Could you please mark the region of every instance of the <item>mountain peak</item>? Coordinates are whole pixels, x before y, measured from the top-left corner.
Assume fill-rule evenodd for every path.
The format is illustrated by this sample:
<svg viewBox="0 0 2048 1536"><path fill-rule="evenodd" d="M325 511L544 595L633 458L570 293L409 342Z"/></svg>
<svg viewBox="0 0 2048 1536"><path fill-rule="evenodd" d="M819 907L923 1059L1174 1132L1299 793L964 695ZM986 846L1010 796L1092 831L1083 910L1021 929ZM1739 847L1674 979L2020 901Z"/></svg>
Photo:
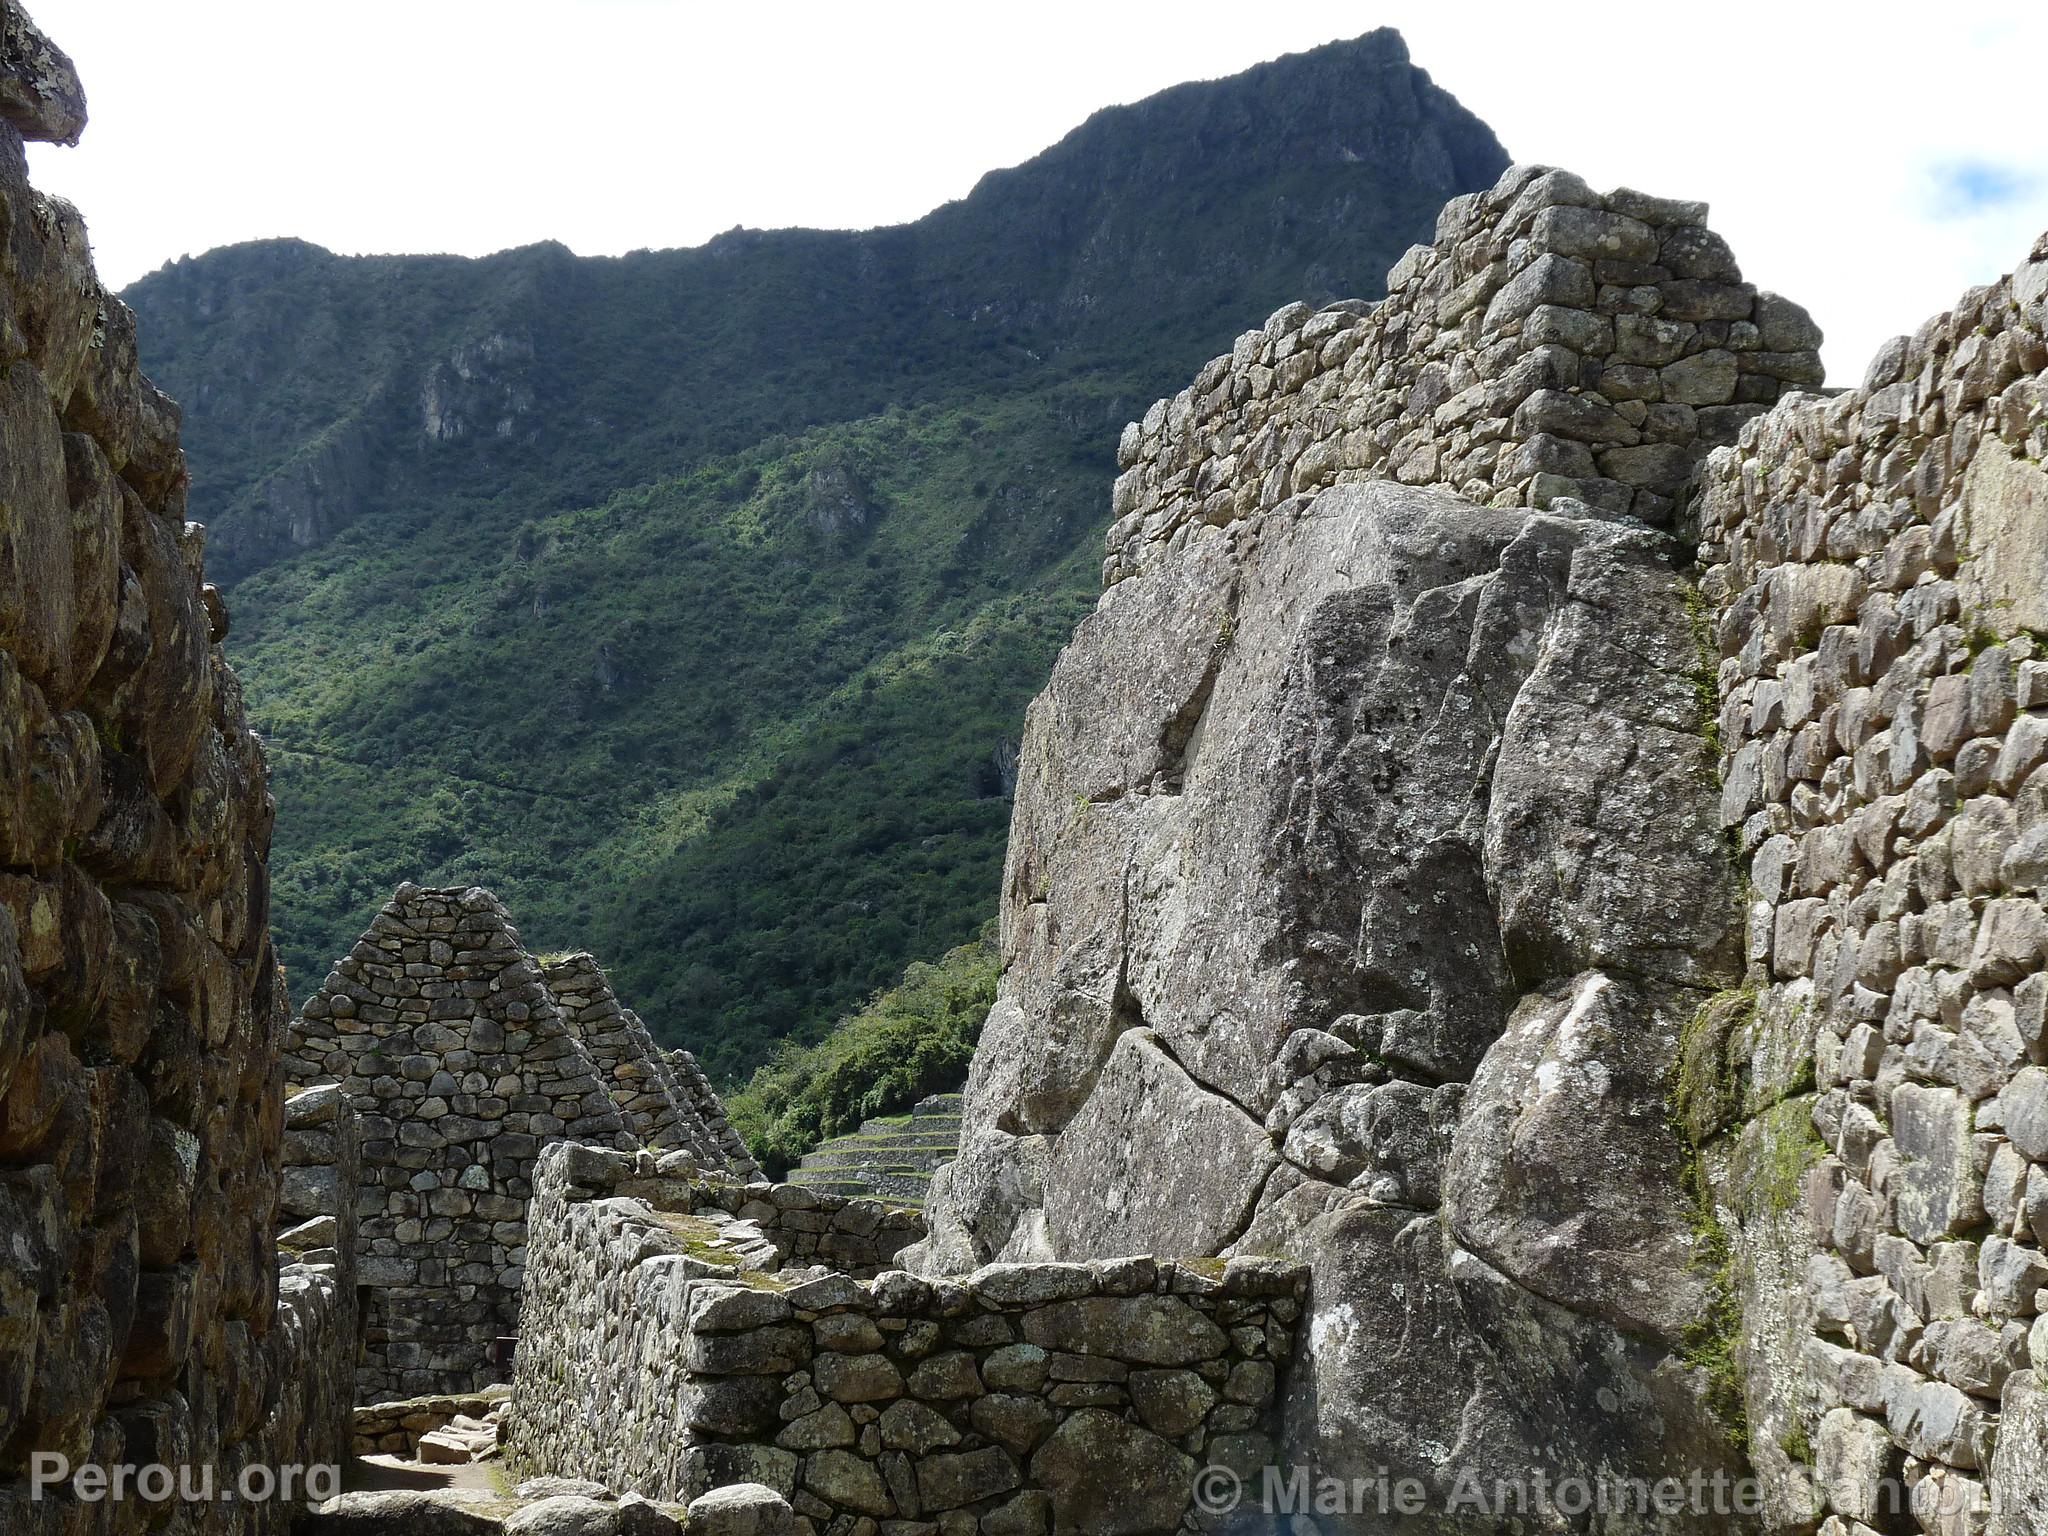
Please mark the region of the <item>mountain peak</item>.
<svg viewBox="0 0 2048 1536"><path fill-rule="evenodd" d="M977 930L996 890L1008 801L989 770L1099 577L1114 436L1130 416L1285 302L1378 294L1393 260L1430 232L1446 199L1490 185L1509 159L1488 128L1411 64L1399 34L1383 30L1097 112L1039 155L910 224L865 231L733 229L702 247L596 260L551 242L491 257L337 257L291 241L221 251L159 272L131 289L145 361L184 408L194 513L209 526L209 568L231 593L251 705L274 747L280 797L322 810L281 819L276 884L280 946L295 974L318 977L362 929L372 900L405 878L490 884L527 914L537 943L591 943L610 955L663 1037L697 1044L724 1075Z"/></svg>

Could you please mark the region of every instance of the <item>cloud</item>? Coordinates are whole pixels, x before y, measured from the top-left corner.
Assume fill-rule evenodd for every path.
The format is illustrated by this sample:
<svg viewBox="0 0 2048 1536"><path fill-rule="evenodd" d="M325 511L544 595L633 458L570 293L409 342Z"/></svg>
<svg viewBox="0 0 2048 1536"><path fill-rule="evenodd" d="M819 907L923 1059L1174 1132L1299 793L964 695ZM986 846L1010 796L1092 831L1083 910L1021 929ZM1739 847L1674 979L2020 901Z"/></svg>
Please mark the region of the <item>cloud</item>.
<svg viewBox="0 0 2048 1536"><path fill-rule="evenodd" d="M1963 159L1940 162L1928 168L1929 206L1938 217L1965 217L2005 208L2031 198L2042 186L2043 176L2029 169L1982 159Z"/></svg>

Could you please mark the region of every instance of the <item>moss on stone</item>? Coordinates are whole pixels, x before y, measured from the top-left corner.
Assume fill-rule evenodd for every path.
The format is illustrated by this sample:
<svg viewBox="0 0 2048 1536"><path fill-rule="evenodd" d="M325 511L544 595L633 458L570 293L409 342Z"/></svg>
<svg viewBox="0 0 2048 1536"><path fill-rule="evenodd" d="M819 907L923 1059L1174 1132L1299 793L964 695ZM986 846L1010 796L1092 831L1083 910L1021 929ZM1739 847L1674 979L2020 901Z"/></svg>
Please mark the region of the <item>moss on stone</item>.
<svg viewBox="0 0 2048 1536"><path fill-rule="evenodd" d="M1679 1358L1701 1376L1701 1397L1738 1453L1748 1456L1750 1438L1743 1356L1743 1311L1739 1292L1735 1246L1723 1217L1702 1149L1737 1124L1744 1100L1744 1075L1730 1050L1737 1033L1756 1019L1760 1001L1756 986L1722 990L1705 1000L1681 1031L1671 1095L1672 1120L1682 1148L1681 1184L1692 1210L1693 1250L1688 1269L1703 1281L1705 1302L1680 1342Z"/></svg>
<svg viewBox="0 0 2048 1536"><path fill-rule="evenodd" d="M1782 1215L1796 1208L1804 1197L1806 1174L1828 1151L1813 1127L1811 1098L1803 1096L1785 1099L1757 1116L1738 1148L1732 1184L1745 1216Z"/></svg>
<svg viewBox="0 0 2048 1536"><path fill-rule="evenodd" d="M1792 1463L1811 1466L1814 1461L1814 1451L1804 1423L1795 1421L1779 1441L1779 1449Z"/></svg>
<svg viewBox="0 0 2048 1536"><path fill-rule="evenodd" d="M1732 1447L1747 1456L1749 1439L1746 1387L1742 1356L1743 1314L1736 1281L1734 1248L1708 1191L1698 1157L1689 1160L1686 1183L1695 1203L1695 1243L1690 1268L1703 1279L1707 1293L1704 1305L1685 1333L1679 1351L1680 1360L1702 1375L1702 1400L1721 1425Z"/></svg>
<svg viewBox="0 0 2048 1536"><path fill-rule="evenodd" d="M1719 724L1720 694L1718 673L1719 651L1713 618L1703 594L1694 585L1684 587L1684 601L1698 654L1691 676L1699 717L1699 731L1719 762L1723 746Z"/></svg>
<svg viewBox="0 0 2048 1536"><path fill-rule="evenodd" d="M1743 1100L1741 1073L1731 1059L1729 1046L1737 1031L1756 1016L1760 996L1754 986L1718 992L1704 1002L1680 1032L1672 1095L1673 1118L1685 1143L1697 1149L1734 1124Z"/></svg>
<svg viewBox="0 0 2048 1536"><path fill-rule="evenodd" d="M741 1254L725 1240L718 1225L703 1218L676 1212L655 1212L655 1219L664 1229L678 1240L685 1255L705 1263L736 1270L742 1268Z"/></svg>

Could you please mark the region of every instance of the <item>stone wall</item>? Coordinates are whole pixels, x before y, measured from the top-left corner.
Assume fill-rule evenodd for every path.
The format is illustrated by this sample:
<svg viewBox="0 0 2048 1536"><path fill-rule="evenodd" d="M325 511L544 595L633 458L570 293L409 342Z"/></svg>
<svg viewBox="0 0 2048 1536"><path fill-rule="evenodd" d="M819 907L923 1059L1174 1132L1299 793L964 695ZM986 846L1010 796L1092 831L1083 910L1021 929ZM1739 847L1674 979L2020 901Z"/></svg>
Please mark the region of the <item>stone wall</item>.
<svg viewBox="0 0 2048 1536"><path fill-rule="evenodd" d="M722 1102L702 1070L694 1054L686 1050L674 1049L661 1053L683 1100L694 1106L698 1117L722 1152L725 1165L736 1176L744 1179L759 1176L761 1169L744 1140L730 1122Z"/></svg>
<svg viewBox="0 0 2048 1536"><path fill-rule="evenodd" d="M738 1144L714 1092L656 1049L636 1015L621 1006L593 957L577 953L542 963L526 952L501 903L481 888L432 890L404 884L305 1007L290 1033L285 1064L294 1083L335 1083L364 1119L360 1181L361 1281L368 1288L362 1391L383 1398L470 1392L505 1374L497 1340L514 1336L534 1160L542 1146L561 1138L680 1153L708 1173L750 1175L757 1167Z"/></svg>
<svg viewBox="0 0 2048 1536"><path fill-rule="evenodd" d="M1917 1528L1885 1505L1908 1502L1923 1531L1982 1531L1987 1496L2001 1498L2000 1532L2048 1531L2048 1166L2048 911L2048 380L2048 238L2023 267L1881 350L1859 390L1786 402L1709 461L1699 502L1701 576L1719 663L1722 818L1748 876L1747 987L1704 1015L1688 1046L1687 1102L1748 1279L1752 1438L1793 1490L1813 1467L1830 1533Z"/></svg>
<svg viewBox="0 0 2048 1536"><path fill-rule="evenodd" d="M267 931L267 860L272 814L261 748L244 723L240 689L220 650L228 615L203 575L203 529L188 520L178 409L139 374L134 316L97 281L79 212L28 185L23 141L75 142L84 126L84 96L70 65L11 0L0 3L0 1254L0 1530L130 1532L164 1511L135 1500L83 1509L60 1498L29 1504L23 1480L36 1452L57 1452L76 1464L163 1461L233 1471L249 1461L303 1461L323 1444L324 1406L298 1396L305 1381L334 1382L349 1363L326 1352L347 1326L335 1276L280 1267L273 1241L284 1123L277 1045L287 1014ZM172 1511L161 1528L183 1533L249 1529L247 1510L216 1502Z"/></svg>
<svg viewBox="0 0 2048 1536"><path fill-rule="evenodd" d="M1603 197L1568 172L1518 165L1489 190L1452 199L1440 214L1434 245L1413 247L1388 275L1385 301L1286 306L1123 432L1104 585L1135 575L1201 525L1223 525L1334 484L1378 478L1451 490L1478 506L1546 506L1564 496L1666 527L1702 452L1725 442L1791 384L1820 383L1819 331L1800 307L1745 284L1728 244L1705 227L1706 206L1621 190Z"/></svg>
<svg viewBox="0 0 2048 1536"><path fill-rule="evenodd" d="M567 1023L584 1046L626 1124L642 1145L659 1152L685 1150L708 1169L726 1165L729 1153L720 1135L700 1114L698 1101L668 1058L655 1047L640 1017L619 1003L595 957L581 952L542 961L543 981ZM750 1159L745 1168L733 1171L753 1172Z"/></svg>
<svg viewBox="0 0 2048 1536"><path fill-rule="evenodd" d="M997 1536L1169 1532L1181 1526L1196 1470L1213 1461L1250 1469L1270 1459L1277 1372L1291 1351L1306 1275L1288 1262L1255 1259L1185 1263L1136 1259L1069 1265L994 1266L955 1280L925 1281L895 1270L866 1281L814 1269L765 1272L744 1266L745 1234L702 1222L707 1203L685 1183L648 1177L648 1163L562 1145L543 1155L508 1455L514 1475L575 1474L658 1499L683 1499L732 1481L762 1481L792 1498L803 1533L882 1528ZM755 1204L794 1214L780 1187Z"/></svg>
<svg viewBox="0 0 2048 1536"><path fill-rule="evenodd" d="M893 1266L902 1249L926 1235L922 1217L915 1211L864 1198L851 1198L792 1184L745 1183L716 1179L699 1182L692 1191L690 1209L700 1215L720 1210L757 1228L776 1251L780 1264L825 1265L862 1278Z"/></svg>
<svg viewBox="0 0 2048 1536"><path fill-rule="evenodd" d="M360 1346L356 1260L358 1245L356 1194L360 1171L360 1135L357 1114L334 1087L303 1091L286 1099L277 1245L285 1265L280 1278L280 1297L298 1300L309 1312L302 1327L318 1331L318 1339L299 1350L295 1391L286 1397L299 1405L300 1426L275 1438L280 1446L300 1446L305 1462L340 1465L351 1453L356 1364Z"/></svg>
<svg viewBox="0 0 2048 1536"><path fill-rule="evenodd" d="M515 1333L532 1171L541 1146L564 1135L636 1146L592 1061L563 1020L501 904L481 889L430 890L404 884L305 1007L292 1035L287 1067L296 1083L337 1082L362 1119L359 1280L366 1289L361 1395L367 1400L474 1390L491 1380L494 1343Z"/></svg>
<svg viewBox="0 0 2048 1536"><path fill-rule="evenodd" d="M351 1417L353 1451L358 1455L388 1454L406 1458L417 1458L421 1437L442 1429L460 1417L482 1420L505 1402L510 1389L501 1384L485 1392L459 1395L434 1395L356 1406Z"/></svg>

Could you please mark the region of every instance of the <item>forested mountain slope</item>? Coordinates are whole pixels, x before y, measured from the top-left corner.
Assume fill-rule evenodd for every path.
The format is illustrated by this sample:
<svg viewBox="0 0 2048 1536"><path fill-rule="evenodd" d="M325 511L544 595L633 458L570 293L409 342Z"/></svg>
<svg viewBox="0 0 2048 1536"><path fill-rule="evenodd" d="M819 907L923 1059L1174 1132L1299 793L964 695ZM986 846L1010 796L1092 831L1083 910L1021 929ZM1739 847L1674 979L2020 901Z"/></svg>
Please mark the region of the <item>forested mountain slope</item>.
<svg viewBox="0 0 2048 1536"><path fill-rule="evenodd" d="M735 231L696 249L587 260L551 244L485 257L338 257L294 240L229 248L169 266L131 288L150 375L185 406L194 517L210 525L209 567L229 589L233 653L271 752L280 810L273 866L278 937L298 993L310 990L398 880L486 882L503 896L534 947L590 946L655 1029L728 1075L977 929L994 907L1020 713L1095 591L1117 429L1258 316L1288 300L1368 293L1449 196L1489 184L1507 161L1492 133L1410 64L1398 36L1383 31L1099 113L1054 147L913 224L868 232Z"/></svg>

